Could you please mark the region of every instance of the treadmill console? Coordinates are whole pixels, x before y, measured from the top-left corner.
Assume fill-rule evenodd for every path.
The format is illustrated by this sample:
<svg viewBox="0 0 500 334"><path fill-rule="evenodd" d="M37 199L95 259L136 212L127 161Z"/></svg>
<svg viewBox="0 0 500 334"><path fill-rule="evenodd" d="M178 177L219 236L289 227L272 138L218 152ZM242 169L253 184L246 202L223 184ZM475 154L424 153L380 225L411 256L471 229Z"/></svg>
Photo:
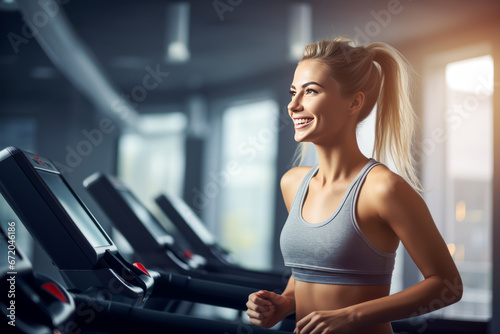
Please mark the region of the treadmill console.
<svg viewBox="0 0 500 334"><path fill-rule="evenodd" d="M70 289L80 292L94 293L106 291L106 298L114 300L123 300L141 306L147 299L152 290L153 278L138 268L128 263L121 257L112 241L50 160L15 148L10 147L0 151L0 191L30 233L41 245L57 266Z"/></svg>

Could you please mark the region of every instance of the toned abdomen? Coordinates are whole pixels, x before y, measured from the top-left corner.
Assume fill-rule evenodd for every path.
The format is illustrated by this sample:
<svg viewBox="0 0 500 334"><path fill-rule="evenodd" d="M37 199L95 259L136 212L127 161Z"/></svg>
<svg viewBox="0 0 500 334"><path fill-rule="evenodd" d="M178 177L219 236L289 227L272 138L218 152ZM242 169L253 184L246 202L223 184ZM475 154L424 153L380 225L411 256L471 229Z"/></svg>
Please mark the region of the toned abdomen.
<svg viewBox="0 0 500 334"><path fill-rule="evenodd" d="M295 281L296 317L297 321L314 311L334 310L339 309L367 301L386 296L390 293L390 285L382 286L365 286L343 285L309 283L300 281ZM389 323L383 323L375 325L361 328L351 334L363 333L392 334L392 329Z"/></svg>

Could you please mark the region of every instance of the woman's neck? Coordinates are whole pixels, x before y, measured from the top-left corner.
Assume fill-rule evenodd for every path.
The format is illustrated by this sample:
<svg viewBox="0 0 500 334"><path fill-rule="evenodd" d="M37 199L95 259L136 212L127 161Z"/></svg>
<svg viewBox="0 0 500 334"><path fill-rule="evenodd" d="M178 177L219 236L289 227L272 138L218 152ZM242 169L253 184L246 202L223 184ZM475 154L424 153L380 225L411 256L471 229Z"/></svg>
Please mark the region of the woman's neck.
<svg viewBox="0 0 500 334"><path fill-rule="evenodd" d="M366 164L369 159L362 154L356 142L354 145L327 146L315 145L315 147L318 153L319 169L318 173L316 176L317 180L321 182L321 184L325 184L345 179L350 179L353 174L357 174L362 167Z"/></svg>

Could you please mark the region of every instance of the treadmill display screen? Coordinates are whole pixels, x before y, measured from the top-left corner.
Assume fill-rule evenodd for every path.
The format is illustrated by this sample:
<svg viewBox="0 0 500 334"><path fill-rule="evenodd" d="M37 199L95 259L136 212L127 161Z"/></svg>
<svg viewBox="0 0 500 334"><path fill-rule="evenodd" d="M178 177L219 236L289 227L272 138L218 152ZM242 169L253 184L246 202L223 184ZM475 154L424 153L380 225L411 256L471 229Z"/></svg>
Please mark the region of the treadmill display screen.
<svg viewBox="0 0 500 334"><path fill-rule="evenodd" d="M184 219L185 221L206 245L211 245L215 244L215 240L213 236L189 206L182 200L174 196L166 196L172 205Z"/></svg>
<svg viewBox="0 0 500 334"><path fill-rule="evenodd" d="M119 191L120 194L137 216L143 223L154 237L158 240L166 239L167 241L171 241L171 237L161 225L159 226L159 222L157 222L155 218L152 217L150 213L130 192L126 191ZM168 238L162 238L166 236Z"/></svg>
<svg viewBox="0 0 500 334"><path fill-rule="evenodd" d="M80 204L59 175L39 170L37 171L54 195L73 221L84 235L89 242L94 248L111 245L106 236L101 231L101 230Z"/></svg>

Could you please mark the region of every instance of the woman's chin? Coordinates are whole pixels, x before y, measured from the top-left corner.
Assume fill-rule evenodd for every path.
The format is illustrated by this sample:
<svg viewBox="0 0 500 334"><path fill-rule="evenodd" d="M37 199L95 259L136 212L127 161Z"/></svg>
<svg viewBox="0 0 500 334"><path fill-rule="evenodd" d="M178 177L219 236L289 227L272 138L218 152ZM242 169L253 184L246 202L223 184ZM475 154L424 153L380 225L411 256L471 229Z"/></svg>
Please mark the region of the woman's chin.
<svg viewBox="0 0 500 334"><path fill-rule="evenodd" d="M301 143L306 142L308 141L304 135L305 134L297 133L296 131L294 138L296 142Z"/></svg>

